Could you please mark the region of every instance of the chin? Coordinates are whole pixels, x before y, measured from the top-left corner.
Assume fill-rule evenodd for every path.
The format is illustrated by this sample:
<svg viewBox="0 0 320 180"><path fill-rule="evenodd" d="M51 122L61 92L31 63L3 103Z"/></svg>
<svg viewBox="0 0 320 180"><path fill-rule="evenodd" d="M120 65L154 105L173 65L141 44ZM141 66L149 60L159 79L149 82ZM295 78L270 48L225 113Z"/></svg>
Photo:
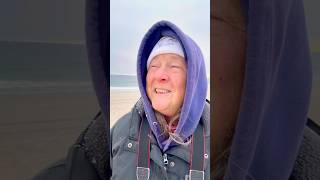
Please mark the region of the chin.
<svg viewBox="0 0 320 180"><path fill-rule="evenodd" d="M162 114L167 114L165 113L167 108L167 107L160 104L154 104L156 105L152 105L153 109L154 109Z"/></svg>

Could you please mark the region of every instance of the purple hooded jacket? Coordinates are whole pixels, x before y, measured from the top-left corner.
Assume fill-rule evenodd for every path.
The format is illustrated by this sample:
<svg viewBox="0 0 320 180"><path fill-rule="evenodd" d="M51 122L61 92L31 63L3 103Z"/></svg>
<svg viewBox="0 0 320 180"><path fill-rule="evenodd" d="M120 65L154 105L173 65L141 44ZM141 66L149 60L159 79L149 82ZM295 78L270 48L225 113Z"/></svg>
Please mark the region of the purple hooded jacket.
<svg viewBox="0 0 320 180"><path fill-rule="evenodd" d="M149 99L148 98L146 92L146 80L147 68L146 66L148 57L154 46L162 36L170 36L179 40L183 48L187 65L187 74L186 91L179 121L176 131L183 139L185 139L192 135L196 128L203 112L206 99L207 89L207 80L204 60L200 49L194 41L180 30L177 26L167 21L160 21L152 26L143 39L140 46L137 63L137 75L139 87L143 101L146 115L150 126L157 139L159 145L161 149L166 150L169 146L170 142L165 141L164 137L160 135L161 131L160 126L153 125L153 122L157 122L156 118Z"/></svg>

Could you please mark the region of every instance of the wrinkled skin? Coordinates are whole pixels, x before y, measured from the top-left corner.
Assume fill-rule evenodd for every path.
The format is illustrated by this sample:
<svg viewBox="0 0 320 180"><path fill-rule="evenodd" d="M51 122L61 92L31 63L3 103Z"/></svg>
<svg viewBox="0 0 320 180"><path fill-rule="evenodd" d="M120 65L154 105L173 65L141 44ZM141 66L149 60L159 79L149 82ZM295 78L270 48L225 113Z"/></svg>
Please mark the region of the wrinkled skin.
<svg viewBox="0 0 320 180"><path fill-rule="evenodd" d="M211 118L211 145L212 156L211 161L212 169L215 169L219 162L216 162L219 155L228 147L230 147L236 121L239 110L241 97L242 87L244 78L245 64L246 34L245 27L245 23L243 10L240 4L240 0L213 0L211 3L211 52L212 60L211 66L213 81L213 94L214 100L212 117Z"/></svg>
<svg viewBox="0 0 320 180"><path fill-rule="evenodd" d="M170 118L175 116L179 113L179 109L180 109L183 103L185 93L187 70L186 63L184 58L180 56L175 54L168 53L166 54L161 54L152 59L148 71L146 79L147 83L147 94L151 102L153 108L162 114Z"/></svg>

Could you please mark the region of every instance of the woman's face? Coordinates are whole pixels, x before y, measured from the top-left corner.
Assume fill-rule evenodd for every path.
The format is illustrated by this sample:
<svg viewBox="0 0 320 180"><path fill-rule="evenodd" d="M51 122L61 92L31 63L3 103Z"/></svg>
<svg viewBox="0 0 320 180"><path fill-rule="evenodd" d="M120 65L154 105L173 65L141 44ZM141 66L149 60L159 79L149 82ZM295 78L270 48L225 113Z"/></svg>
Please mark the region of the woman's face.
<svg viewBox="0 0 320 180"><path fill-rule="evenodd" d="M161 54L152 59L148 71L146 79L147 83L147 94L151 102L153 108L161 113L166 116L171 117L177 114L183 103L184 95L185 95L186 77L187 69L185 60L181 56L174 54L169 53L167 54Z"/></svg>

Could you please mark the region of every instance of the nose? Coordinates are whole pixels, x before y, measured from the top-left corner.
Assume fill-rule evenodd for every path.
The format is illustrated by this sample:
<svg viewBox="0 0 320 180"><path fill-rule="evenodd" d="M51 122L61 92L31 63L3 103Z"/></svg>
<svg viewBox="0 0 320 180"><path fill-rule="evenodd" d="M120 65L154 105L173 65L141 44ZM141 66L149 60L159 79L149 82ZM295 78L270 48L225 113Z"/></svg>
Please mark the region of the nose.
<svg viewBox="0 0 320 180"><path fill-rule="evenodd" d="M160 68L157 74L157 77L160 82L166 82L169 78L167 71L163 68L161 70Z"/></svg>
<svg viewBox="0 0 320 180"><path fill-rule="evenodd" d="M160 80L163 81L167 81L168 79L168 75L163 73L162 75L161 73Z"/></svg>

